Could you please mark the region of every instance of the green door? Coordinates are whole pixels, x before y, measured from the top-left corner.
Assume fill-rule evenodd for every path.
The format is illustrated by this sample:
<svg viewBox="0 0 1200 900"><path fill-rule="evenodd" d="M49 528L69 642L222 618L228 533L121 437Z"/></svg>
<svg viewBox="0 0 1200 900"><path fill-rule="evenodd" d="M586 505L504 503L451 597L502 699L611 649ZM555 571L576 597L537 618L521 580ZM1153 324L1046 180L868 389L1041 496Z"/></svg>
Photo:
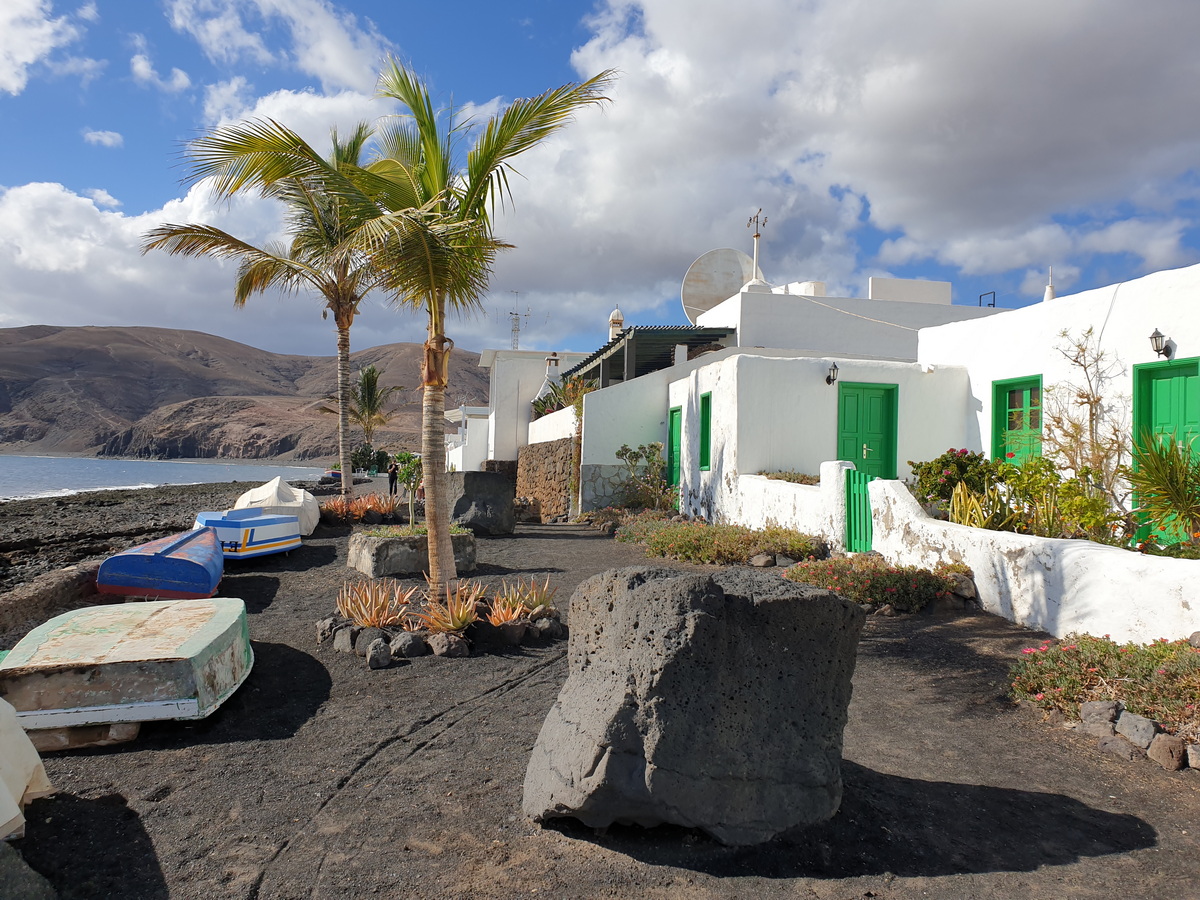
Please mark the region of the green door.
<svg viewBox="0 0 1200 900"><path fill-rule="evenodd" d="M870 477L895 478L897 469L896 455L897 407L898 385L839 382L838 415L838 459L855 463L857 469Z"/></svg>
<svg viewBox="0 0 1200 900"><path fill-rule="evenodd" d="M1041 456L1042 422L1041 396L1042 392L1041 376L993 382L993 460L1005 460L1019 466L1031 458Z"/></svg>
<svg viewBox="0 0 1200 900"><path fill-rule="evenodd" d="M1193 454L1200 454L1200 359L1189 359L1147 364L1134 367L1135 392L1133 417L1135 442L1148 435L1154 440L1171 434L1179 441L1191 443ZM1187 538L1182 532L1168 534L1159 540L1175 541ZM1143 528L1138 534L1139 538L1147 537L1148 529Z"/></svg>
<svg viewBox="0 0 1200 900"><path fill-rule="evenodd" d="M681 459L682 407L670 408L669 415L669 427L668 456L667 460L669 484L673 487L680 485Z"/></svg>

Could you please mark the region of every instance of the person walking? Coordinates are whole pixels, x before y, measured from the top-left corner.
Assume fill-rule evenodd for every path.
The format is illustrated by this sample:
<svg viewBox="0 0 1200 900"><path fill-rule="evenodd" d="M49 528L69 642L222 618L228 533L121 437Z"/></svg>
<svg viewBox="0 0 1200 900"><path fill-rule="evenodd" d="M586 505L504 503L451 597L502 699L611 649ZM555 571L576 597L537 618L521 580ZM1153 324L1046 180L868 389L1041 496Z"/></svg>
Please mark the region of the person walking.
<svg viewBox="0 0 1200 900"><path fill-rule="evenodd" d="M398 491L398 467L394 458L390 458L387 470L389 495L396 495Z"/></svg>

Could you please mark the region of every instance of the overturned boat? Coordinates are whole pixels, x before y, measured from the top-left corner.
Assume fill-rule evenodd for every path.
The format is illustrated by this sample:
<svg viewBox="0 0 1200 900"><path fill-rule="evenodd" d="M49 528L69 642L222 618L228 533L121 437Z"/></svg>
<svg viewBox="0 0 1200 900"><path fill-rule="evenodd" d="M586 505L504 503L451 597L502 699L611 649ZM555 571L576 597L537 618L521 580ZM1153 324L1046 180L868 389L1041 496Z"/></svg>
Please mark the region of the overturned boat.
<svg viewBox="0 0 1200 900"><path fill-rule="evenodd" d="M236 597L187 600L145 601L83 608L57 616L30 632L0 662L0 696L15 708L17 719L40 751L118 742L135 737L141 722L166 719L201 719L211 714L244 682L253 664L245 605Z"/></svg>
<svg viewBox="0 0 1200 900"><path fill-rule="evenodd" d="M105 559L97 572L96 585L99 592L126 596L159 599L197 599L213 597L224 570L224 557L215 529L203 528L169 536L133 547Z"/></svg>

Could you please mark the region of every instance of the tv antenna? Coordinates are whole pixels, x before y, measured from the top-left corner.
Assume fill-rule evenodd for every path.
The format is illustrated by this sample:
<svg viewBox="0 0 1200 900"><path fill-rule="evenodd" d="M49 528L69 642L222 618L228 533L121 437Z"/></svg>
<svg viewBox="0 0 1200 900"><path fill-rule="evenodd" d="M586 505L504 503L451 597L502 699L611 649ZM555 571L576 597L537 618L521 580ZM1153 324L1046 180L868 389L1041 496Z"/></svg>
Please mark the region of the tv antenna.
<svg viewBox="0 0 1200 900"><path fill-rule="evenodd" d="M521 327L521 319L524 318L527 324L531 313L531 308L527 307L526 313L522 314L518 312L520 291L511 290L515 297L514 304L514 309L508 313L511 324L511 349L515 350L519 350L519 335Z"/></svg>
<svg viewBox="0 0 1200 900"><path fill-rule="evenodd" d="M759 208L757 212L748 219L747 228L754 226L753 243L753 269L756 274L759 270L758 262L759 258L759 240L761 236L761 227L765 227L768 220L766 216L762 216L762 208ZM762 276L756 276L756 281Z"/></svg>

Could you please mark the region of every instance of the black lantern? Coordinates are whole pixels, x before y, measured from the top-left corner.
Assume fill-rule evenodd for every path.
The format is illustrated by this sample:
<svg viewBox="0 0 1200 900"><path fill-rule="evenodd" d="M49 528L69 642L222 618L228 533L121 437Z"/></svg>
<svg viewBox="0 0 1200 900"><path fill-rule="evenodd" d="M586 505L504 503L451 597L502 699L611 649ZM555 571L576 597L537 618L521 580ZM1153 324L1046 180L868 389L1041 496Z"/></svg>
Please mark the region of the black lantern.
<svg viewBox="0 0 1200 900"><path fill-rule="evenodd" d="M1169 339L1165 336L1156 328L1150 336L1152 348L1157 356L1164 356L1169 358L1171 354L1171 350L1168 344Z"/></svg>
<svg viewBox="0 0 1200 900"><path fill-rule="evenodd" d="M838 367L836 363L832 363L830 366L825 380L828 385L831 385L836 382L838 375Z"/></svg>

